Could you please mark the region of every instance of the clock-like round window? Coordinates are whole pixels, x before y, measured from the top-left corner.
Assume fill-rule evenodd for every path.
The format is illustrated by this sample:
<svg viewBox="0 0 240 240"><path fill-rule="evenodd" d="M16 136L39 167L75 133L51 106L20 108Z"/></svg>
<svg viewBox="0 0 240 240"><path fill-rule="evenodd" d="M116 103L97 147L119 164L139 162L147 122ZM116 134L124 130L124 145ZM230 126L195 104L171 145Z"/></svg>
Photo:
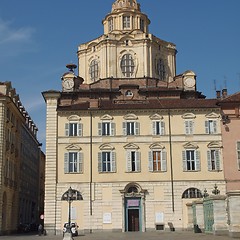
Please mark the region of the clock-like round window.
<svg viewBox="0 0 240 240"><path fill-rule="evenodd" d="M121 70L124 76L127 77L131 77L134 72L134 67L135 69L134 62L133 58L131 54L125 54L124 56L123 54L123 58L122 56L120 67L121 65Z"/></svg>
<svg viewBox="0 0 240 240"><path fill-rule="evenodd" d="M98 79L99 72L99 68L97 60L92 60L90 64L89 72L91 80L92 81L94 82L95 81Z"/></svg>

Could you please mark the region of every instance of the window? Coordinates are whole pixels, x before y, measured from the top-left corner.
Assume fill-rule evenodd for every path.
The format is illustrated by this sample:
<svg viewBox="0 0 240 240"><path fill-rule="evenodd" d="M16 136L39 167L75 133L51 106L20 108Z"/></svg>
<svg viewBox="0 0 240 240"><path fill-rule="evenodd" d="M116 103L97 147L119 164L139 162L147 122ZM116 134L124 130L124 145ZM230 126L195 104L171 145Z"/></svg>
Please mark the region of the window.
<svg viewBox="0 0 240 240"><path fill-rule="evenodd" d="M191 120L186 120L185 123L185 134L188 135L192 135L193 134L193 130L194 122Z"/></svg>
<svg viewBox="0 0 240 240"><path fill-rule="evenodd" d="M109 32L113 31L113 18L110 18L108 22L108 24Z"/></svg>
<svg viewBox="0 0 240 240"><path fill-rule="evenodd" d="M185 190L183 194L182 193L182 198L201 198L203 197L201 191L199 189L195 188L190 188L186 190Z"/></svg>
<svg viewBox="0 0 240 240"><path fill-rule="evenodd" d="M140 129L139 130L140 126L139 122L136 122L130 121L128 122L123 122L123 135L139 135Z"/></svg>
<svg viewBox="0 0 240 240"><path fill-rule="evenodd" d="M121 68L122 72L125 77L131 77L134 71L134 62L131 54L127 54L123 55L123 56L121 60Z"/></svg>
<svg viewBox="0 0 240 240"><path fill-rule="evenodd" d="M165 65L163 60L162 59L158 59L157 63L156 68L157 73L160 79L160 80L164 80L166 77Z"/></svg>
<svg viewBox="0 0 240 240"><path fill-rule="evenodd" d="M153 131L153 135L164 135L165 133L165 123L162 121L153 121L152 124Z"/></svg>
<svg viewBox="0 0 240 240"><path fill-rule="evenodd" d="M115 123L107 122L101 122L103 123L98 123L98 130L99 136L114 136L115 134Z"/></svg>
<svg viewBox="0 0 240 240"><path fill-rule="evenodd" d="M125 92L125 96L130 97L134 96L133 95L132 91L130 90L128 90Z"/></svg>
<svg viewBox="0 0 240 240"><path fill-rule="evenodd" d="M145 24L143 19L140 19L140 30L144 32L144 26Z"/></svg>
<svg viewBox="0 0 240 240"><path fill-rule="evenodd" d="M90 77L92 81L96 81L98 77L99 72L98 63L96 60L92 60L90 64L90 70L89 68Z"/></svg>
<svg viewBox="0 0 240 240"><path fill-rule="evenodd" d="M127 153L127 172L140 172L140 152L138 152L134 150L128 150Z"/></svg>
<svg viewBox="0 0 240 240"><path fill-rule="evenodd" d="M67 152L69 153L65 153L64 158L64 172L67 173L82 173L83 171L82 167L83 163L83 154L79 152Z"/></svg>
<svg viewBox="0 0 240 240"><path fill-rule="evenodd" d="M186 171L199 171L200 169L200 152L196 150L186 150L182 152L183 166L183 170Z"/></svg>
<svg viewBox="0 0 240 240"><path fill-rule="evenodd" d="M65 135L68 136L82 136L82 124L80 123L66 123L65 126Z"/></svg>
<svg viewBox="0 0 240 240"><path fill-rule="evenodd" d="M208 134L213 134L217 133L217 121L215 120L209 120L205 121L205 132Z"/></svg>
<svg viewBox="0 0 240 240"><path fill-rule="evenodd" d="M221 151L217 150L211 149L213 150L209 150L207 153L208 165L208 169L209 171L220 170L220 152Z"/></svg>
<svg viewBox="0 0 240 240"><path fill-rule="evenodd" d="M149 152L149 171L153 172L162 171L166 171L166 151L162 150L154 150Z"/></svg>
<svg viewBox="0 0 240 240"><path fill-rule="evenodd" d="M99 152L98 155L98 171L101 172L114 172L116 171L116 167L115 152L108 151L104 152L106 151L102 152Z"/></svg>
<svg viewBox="0 0 240 240"><path fill-rule="evenodd" d="M123 16L123 29L129 29L130 27L130 16Z"/></svg>

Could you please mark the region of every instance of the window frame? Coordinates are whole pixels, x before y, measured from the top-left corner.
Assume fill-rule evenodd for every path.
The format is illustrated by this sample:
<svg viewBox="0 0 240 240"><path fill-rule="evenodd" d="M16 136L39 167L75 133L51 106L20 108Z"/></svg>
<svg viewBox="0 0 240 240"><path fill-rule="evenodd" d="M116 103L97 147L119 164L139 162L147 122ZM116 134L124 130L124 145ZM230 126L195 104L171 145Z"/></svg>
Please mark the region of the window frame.
<svg viewBox="0 0 240 240"><path fill-rule="evenodd" d="M98 79L99 73L99 64L97 60L95 59L94 59L90 62L89 69L89 73L91 81L94 82Z"/></svg>
<svg viewBox="0 0 240 240"><path fill-rule="evenodd" d="M161 58L160 57L157 61L156 66L156 70L158 75L160 79L161 80L165 80L166 78L166 69L164 60Z"/></svg>
<svg viewBox="0 0 240 240"><path fill-rule="evenodd" d="M156 120L152 121L152 129L153 135L158 135L162 136L160 135L165 135L165 122L161 120Z"/></svg>
<svg viewBox="0 0 240 240"><path fill-rule="evenodd" d="M187 172L191 172L200 171L200 151L199 151L195 149L186 149L182 152L183 170L183 171ZM188 154L191 153L190 155Z"/></svg>
<svg viewBox="0 0 240 240"><path fill-rule="evenodd" d="M101 136L114 136L115 134L115 123L114 123L110 121L101 121L103 122L99 122L98 125L98 135ZM108 125L108 127L106 128L103 126Z"/></svg>
<svg viewBox="0 0 240 240"><path fill-rule="evenodd" d="M126 153L127 169L126 168L127 172L135 173L133 172L141 172L141 165L140 152L135 149L128 149Z"/></svg>
<svg viewBox="0 0 240 240"><path fill-rule="evenodd" d="M72 137L82 136L83 134L83 124L78 122L73 121L69 121L71 122L65 123L65 136ZM74 128L70 127L72 126L76 126Z"/></svg>
<svg viewBox="0 0 240 240"><path fill-rule="evenodd" d="M131 16L129 15L123 15L122 20L122 25L123 23L122 27L123 25L123 30L130 29L131 27Z"/></svg>
<svg viewBox="0 0 240 240"><path fill-rule="evenodd" d="M151 151L149 151L149 171L152 172L166 172L167 170L167 152L165 150L161 149L154 149ZM157 159L160 161L156 161L158 160L154 158L155 153L157 153L158 156L160 156L160 159ZM159 163L159 167L158 165Z"/></svg>
<svg viewBox="0 0 240 240"><path fill-rule="evenodd" d="M135 136L140 134L140 123L135 121L127 121L123 122L123 135L128 136Z"/></svg>
<svg viewBox="0 0 240 240"><path fill-rule="evenodd" d="M101 173L111 173L116 172L116 153L112 151L102 151L98 153L98 172Z"/></svg>
<svg viewBox="0 0 240 240"><path fill-rule="evenodd" d="M208 169L208 171L219 171L221 170L220 163L220 150L218 149L209 149L207 152Z"/></svg>
<svg viewBox="0 0 240 240"><path fill-rule="evenodd" d="M194 121L192 120L185 120L184 124L185 128L185 134L188 135L193 135L194 131Z"/></svg>
<svg viewBox="0 0 240 240"><path fill-rule="evenodd" d="M218 121L214 120L208 119L210 120L206 120L205 123L205 132L208 134L216 134L217 132L217 122Z"/></svg>
<svg viewBox="0 0 240 240"><path fill-rule="evenodd" d="M108 28L109 32L113 31L114 29L113 18L111 18L113 17L109 18L108 23Z"/></svg>
<svg viewBox="0 0 240 240"><path fill-rule="evenodd" d="M64 154L64 173L67 174L76 174L83 173L83 153L75 151L69 151ZM70 167L70 164L75 166ZM70 158L71 156L71 160Z"/></svg>
<svg viewBox="0 0 240 240"><path fill-rule="evenodd" d="M133 54L127 53L126 53L121 57L120 66L122 74L126 77L131 77L133 74L135 70L135 66L134 59L132 55Z"/></svg>
<svg viewBox="0 0 240 240"><path fill-rule="evenodd" d="M182 198L185 199L201 198L203 198L203 196L200 190L196 188L189 188L185 190L182 195Z"/></svg>

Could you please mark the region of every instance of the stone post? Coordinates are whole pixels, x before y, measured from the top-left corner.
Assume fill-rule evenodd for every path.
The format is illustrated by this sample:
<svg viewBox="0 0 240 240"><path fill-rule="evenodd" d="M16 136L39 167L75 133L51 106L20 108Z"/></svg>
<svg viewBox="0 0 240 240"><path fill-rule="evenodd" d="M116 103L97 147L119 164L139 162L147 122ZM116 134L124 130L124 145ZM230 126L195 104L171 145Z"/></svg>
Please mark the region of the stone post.
<svg viewBox="0 0 240 240"><path fill-rule="evenodd" d="M232 237L236 237L240 238L240 190L236 190L238 191L232 191L227 193L228 201L228 207L227 205L228 214L229 232L229 236Z"/></svg>

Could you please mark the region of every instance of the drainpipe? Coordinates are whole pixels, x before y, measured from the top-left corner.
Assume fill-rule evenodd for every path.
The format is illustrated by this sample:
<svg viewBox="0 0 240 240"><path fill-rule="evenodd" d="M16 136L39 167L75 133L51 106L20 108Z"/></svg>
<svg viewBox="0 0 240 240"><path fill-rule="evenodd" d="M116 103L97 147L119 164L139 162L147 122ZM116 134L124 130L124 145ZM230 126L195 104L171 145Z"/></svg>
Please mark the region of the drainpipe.
<svg viewBox="0 0 240 240"><path fill-rule="evenodd" d="M169 137L170 153L170 164L171 180L171 186L172 202L172 209L173 213L175 211L174 196L174 189L173 174L173 165L172 150L172 141L171 126L171 120L170 109L168 109L168 113L169 125Z"/></svg>
<svg viewBox="0 0 240 240"><path fill-rule="evenodd" d="M89 187L90 195L89 203L90 209L90 233L92 233L92 217L93 213L92 204L92 159L93 161L92 156L92 141L93 143L92 139L93 135L92 137L92 113L90 109L90 183Z"/></svg>

